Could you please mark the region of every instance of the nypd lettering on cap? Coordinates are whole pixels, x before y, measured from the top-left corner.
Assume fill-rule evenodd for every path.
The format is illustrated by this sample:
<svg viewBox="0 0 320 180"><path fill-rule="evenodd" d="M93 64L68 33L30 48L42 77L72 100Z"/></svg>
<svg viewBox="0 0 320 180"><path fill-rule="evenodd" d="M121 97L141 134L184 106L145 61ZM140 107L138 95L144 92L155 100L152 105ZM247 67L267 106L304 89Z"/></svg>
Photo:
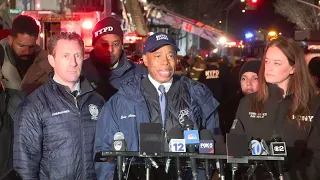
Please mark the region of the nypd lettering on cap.
<svg viewBox="0 0 320 180"><path fill-rule="evenodd" d="M156 35L156 39L157 41L162 40L169 40L168 36L164 34L159 34L161 35Z"/></svg>
<svg viewBox="0 0 320 180"><path fill-rule="evenodd" d="M114 28L112 26L108 26L103 28L102 28L96 31L95 30L94 36L97 37L103 33L108 32L112 32Z"/></svg>

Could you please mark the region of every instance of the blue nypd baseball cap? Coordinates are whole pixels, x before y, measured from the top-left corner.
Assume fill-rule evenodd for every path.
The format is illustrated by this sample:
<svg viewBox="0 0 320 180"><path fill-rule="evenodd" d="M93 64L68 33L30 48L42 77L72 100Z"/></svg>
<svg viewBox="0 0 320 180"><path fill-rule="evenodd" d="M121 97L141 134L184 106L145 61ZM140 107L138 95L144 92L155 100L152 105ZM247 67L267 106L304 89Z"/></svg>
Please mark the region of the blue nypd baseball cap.
<svg viewBox="0 0 320 180"><path fill-rule="evenodd" d="M153 52L158 49L165 45L172 45L176 51L178 51L180 50L176 44L176 43L172 36L171 36L167 34L162 32L159 32L152 35L147 39L145 44L144 47L143 54L145 54L149 52Z"/></svg>

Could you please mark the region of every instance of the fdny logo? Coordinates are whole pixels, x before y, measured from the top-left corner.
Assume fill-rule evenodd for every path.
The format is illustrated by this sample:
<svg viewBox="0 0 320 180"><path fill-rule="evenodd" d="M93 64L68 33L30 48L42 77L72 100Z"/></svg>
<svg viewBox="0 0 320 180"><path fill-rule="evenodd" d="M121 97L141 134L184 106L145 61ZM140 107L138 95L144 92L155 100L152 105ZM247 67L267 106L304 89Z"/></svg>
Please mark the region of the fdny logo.
<svg viewBox="0 0 320 180"><path fill-rule="evenodd" d="M187 138L190 139L197 139L197 136L194 134L189 134Z"/></svg>
<svg viewBox="0 0 320 180"><path fill-rule="evenodd" d="M100 35L105 32L109 32L113 31L113 27L112 26L108 26L106 27L105 27L94 32L95 37L99 36Z"/></svg>
<svg viewBox="0 0 320 180"><path fill-rule="evenodd" d="M157 35L156 38L157 41L162 40L169 40L167 35L161 34L159 35Z"/></svg>
<svg viewBox="0 0 320 180"><path fill-rule="evenodd" d="M184 116L189 116L189 110L187 109L183 110L180 111L178 116L179 122L181 125L184 125L184 120L185 122Z"/></svg>
<svg viewBox="0 0 320 180"><path fill-rule="evenodd" d="M99 112L98 107L96 105L92 104L90 104L89 107L89 111L91 115L91 119L93 120L97 120L97 119Z"/></svg>
<svg viewBox="0 0 320 180"><path fill-rule="evenodd" d="M306 116L294 115L293 114L292 119L300 120L298 121L312 122L312 121L314 117L315 116Z"/></svg>

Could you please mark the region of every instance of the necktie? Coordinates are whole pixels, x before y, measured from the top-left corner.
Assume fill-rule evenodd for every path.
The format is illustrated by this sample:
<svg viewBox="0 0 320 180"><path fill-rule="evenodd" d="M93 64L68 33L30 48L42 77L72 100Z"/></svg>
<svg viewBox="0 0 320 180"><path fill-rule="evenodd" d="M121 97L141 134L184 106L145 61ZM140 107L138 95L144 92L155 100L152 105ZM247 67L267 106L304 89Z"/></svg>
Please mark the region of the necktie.
<svg viewBox="0 0 320 180"><path fill-rule="evenodd" d="M162 122L164 127L166 116L166 94L164 85L160 85L158 88L158 89L161 93L159 97L160 106L161 112Z"/></svg>
<svg viewBox="0 0 320 180"><path fill-rule="evenodd" d="M78 93L78 91L76 90L70 93L75 97L77 97Z"/></svg>

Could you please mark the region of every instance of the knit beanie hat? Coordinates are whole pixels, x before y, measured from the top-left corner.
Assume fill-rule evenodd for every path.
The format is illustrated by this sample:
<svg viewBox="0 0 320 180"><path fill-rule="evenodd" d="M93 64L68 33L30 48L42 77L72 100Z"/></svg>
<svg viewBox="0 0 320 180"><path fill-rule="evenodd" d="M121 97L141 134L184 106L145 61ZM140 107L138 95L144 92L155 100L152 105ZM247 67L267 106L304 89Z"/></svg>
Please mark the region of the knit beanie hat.
<svg viewBox="0 0 320 180"><path fill-rule="evenodd" d="M257 74L258 76L261 64L261 61L259 60L251 60L245 63L244 64L241 69L239 75L239 80L241 80L242 75L247 72L253 72Z"/></svg>
<svg viewBox="0 0 320 180"><path fill-rule="evenodd" d="M315 57L311 59L308 65L309 69L310 72L315 81L316 84L319 89L320 87L320 80L319 82L320 74L320 57Z"/></svg>
<svg viewBox="0 0 320 180"><path fill-rule="evenodd" d="M120 37L121 41L123 41L123 32L121 28L121 22L116 19L113 17L106 17L98 22L94 27L92 31L92 44L94 45L97 40L102 36L106 34L114 34Z"/></svg>

